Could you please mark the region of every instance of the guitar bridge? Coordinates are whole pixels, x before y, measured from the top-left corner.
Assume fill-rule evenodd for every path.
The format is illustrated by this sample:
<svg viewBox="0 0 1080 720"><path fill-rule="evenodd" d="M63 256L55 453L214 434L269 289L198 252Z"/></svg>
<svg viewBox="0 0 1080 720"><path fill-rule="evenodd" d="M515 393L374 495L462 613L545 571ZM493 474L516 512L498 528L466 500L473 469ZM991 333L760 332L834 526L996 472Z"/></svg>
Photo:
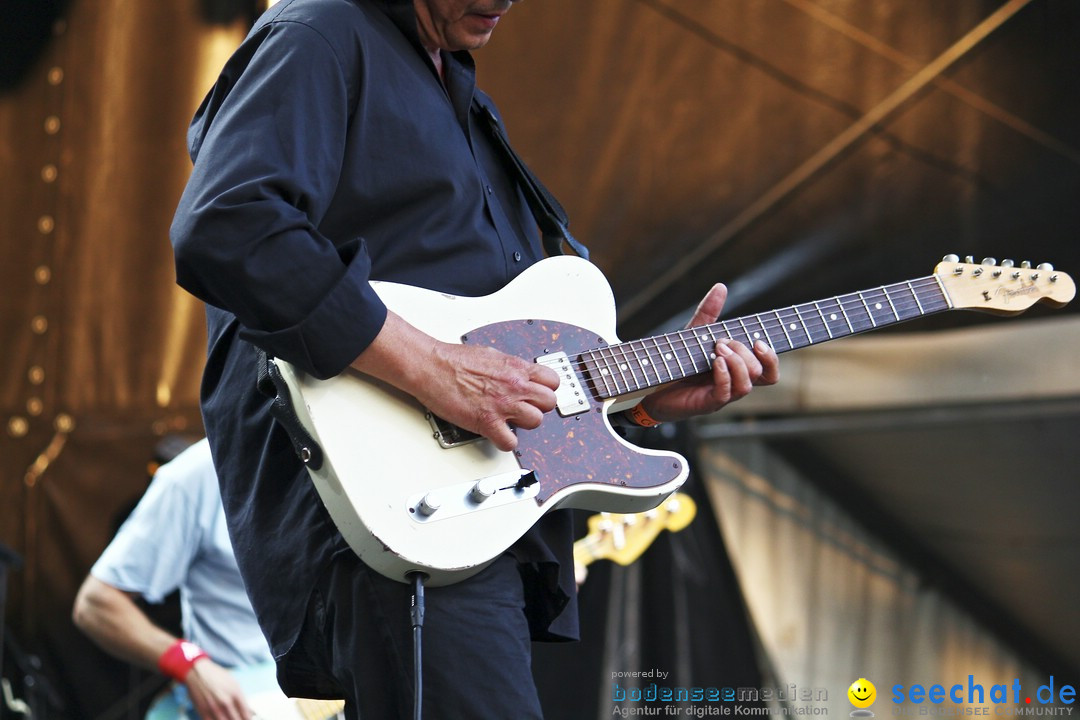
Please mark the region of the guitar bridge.
<svg viewBox="0 0 1080 720"><path fill-rule="evenodd" d="M440 446L446 449L462 446L479 440L483 437L478 434L464 429L447 421L428 411L425 415L433 431L433 436Z"/></svg>

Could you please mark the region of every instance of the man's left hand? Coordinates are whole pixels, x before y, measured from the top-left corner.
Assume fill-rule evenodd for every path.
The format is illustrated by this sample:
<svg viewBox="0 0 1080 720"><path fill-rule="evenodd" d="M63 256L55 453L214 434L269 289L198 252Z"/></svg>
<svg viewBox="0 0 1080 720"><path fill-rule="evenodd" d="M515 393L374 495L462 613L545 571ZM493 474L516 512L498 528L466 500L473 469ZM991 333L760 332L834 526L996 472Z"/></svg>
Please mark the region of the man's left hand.
<svg viewBox="0 0 1080 720"><path fill-rule="evenodd" d="M715 412L748 394L755 385L773 385L779 380L779 360L774 350L759 339L751 348L735 340L722 340L717 342L711 371L676 383L645 398L642 403L646 412L657 421L672 421ZM727 287L717 283L708 293L698 306L688 325L692 327L713 323L719 317L727 297Z"/></svg>

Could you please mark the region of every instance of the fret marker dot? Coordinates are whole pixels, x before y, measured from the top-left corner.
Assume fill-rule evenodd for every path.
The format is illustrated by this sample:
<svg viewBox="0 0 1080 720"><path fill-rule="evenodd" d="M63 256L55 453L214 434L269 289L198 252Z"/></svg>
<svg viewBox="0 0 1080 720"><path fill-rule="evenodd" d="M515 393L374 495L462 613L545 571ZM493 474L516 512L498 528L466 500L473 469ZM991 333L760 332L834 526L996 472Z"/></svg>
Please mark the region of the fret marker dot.
<svg viewBox="0 0 1080 720"><path fill-rule="evenodd" d="M760 333L756 332L755 332L753 336L757 339L760 339L761 335Z"/></svg>
<svg viewBox="0 0 1080 720"><path fill-rule="evenodd" d="M649 365L649 360L647 359L642 359L641 362L642 365L645 366Z"/></svg>
<svg viewBox="0 0 1080 720"><path fill-rule="evenodd" d="M834 313L835 314L830 314L830 320L836 321L834 320L836 320L838 316Z"/></svg>
<svg viewBox="0 0 1080 720"><path fill-rule="evenodd" d="M789 326L789 329L794 330L796 329L796 325L795 323L791 323Z"/></svg>
<svg viewBox="0 0 1080 720"><path fill-rule="evenodd" d="M619 366L621 370L626 370L628 366L626 366L628 365L624 363Z"/></svg>
<svg viewBox="0 0 1080 720"><path fill-rule="evenodd" d="M668 353L664 355L664 359L667 360L671 360L673 356L672 355L671 353Z"/></svg>
<svg viewBox="0 0 1080 720"><path fill-rule="evenodd" d="M601 375L607 375L609 374L609 370L606 368L601 368Z"/></svg>
<svg viewBox="0 0 1080 720"><path fill-rule="evenodd" d="M883 307L881 303L876 303L874 308L879 310Z"/></svg>

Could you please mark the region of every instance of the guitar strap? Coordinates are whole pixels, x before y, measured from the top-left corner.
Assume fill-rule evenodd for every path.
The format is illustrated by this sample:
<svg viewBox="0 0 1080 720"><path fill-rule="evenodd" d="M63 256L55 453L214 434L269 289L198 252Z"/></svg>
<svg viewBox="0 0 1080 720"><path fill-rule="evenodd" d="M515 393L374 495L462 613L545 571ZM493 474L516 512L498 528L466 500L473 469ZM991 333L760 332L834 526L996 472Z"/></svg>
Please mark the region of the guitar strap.
<svg viewBox="0 0 1080 720"><path fill-rule="evenodd" d="M323 462L323 452L320 446L306 429L297 415L285 380L275 362L264 350L256 347L257 377L257 388L264 395L274 400L270 408L271 415L283 426L290 438L297 456L306 466L313 470L319 470Z"/></svg>
<svg viewBox="0 0 1080 720"><path fill-rule="evenodd" d="M492 110L474 96L471 106L479 124L493 141L512 177L517 180L541 232L545 250L549 256L564 254L564 245L568 245L579 257L589 259L589 252L586 246L573 237L568 229L568 217L562 206L529 169L512 148L498 119Z"/></svg>

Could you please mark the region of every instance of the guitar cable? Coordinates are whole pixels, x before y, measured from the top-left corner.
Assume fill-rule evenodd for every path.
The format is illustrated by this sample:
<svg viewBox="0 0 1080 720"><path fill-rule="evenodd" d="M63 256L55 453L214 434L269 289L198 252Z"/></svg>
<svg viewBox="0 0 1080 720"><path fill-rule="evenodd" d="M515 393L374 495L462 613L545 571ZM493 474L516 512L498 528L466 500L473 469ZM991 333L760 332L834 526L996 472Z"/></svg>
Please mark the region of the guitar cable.
<svg viewBox="0 0 1080 720"><path fill-rule="evenodd" d="M413 593L411 601L410 613L413 631L414 681L414 710L413 715L415 720L421 720L422 716L422 630L424 619L424 581L428 576L422 572L414 571L405 575L413 581Z"/></svg>

